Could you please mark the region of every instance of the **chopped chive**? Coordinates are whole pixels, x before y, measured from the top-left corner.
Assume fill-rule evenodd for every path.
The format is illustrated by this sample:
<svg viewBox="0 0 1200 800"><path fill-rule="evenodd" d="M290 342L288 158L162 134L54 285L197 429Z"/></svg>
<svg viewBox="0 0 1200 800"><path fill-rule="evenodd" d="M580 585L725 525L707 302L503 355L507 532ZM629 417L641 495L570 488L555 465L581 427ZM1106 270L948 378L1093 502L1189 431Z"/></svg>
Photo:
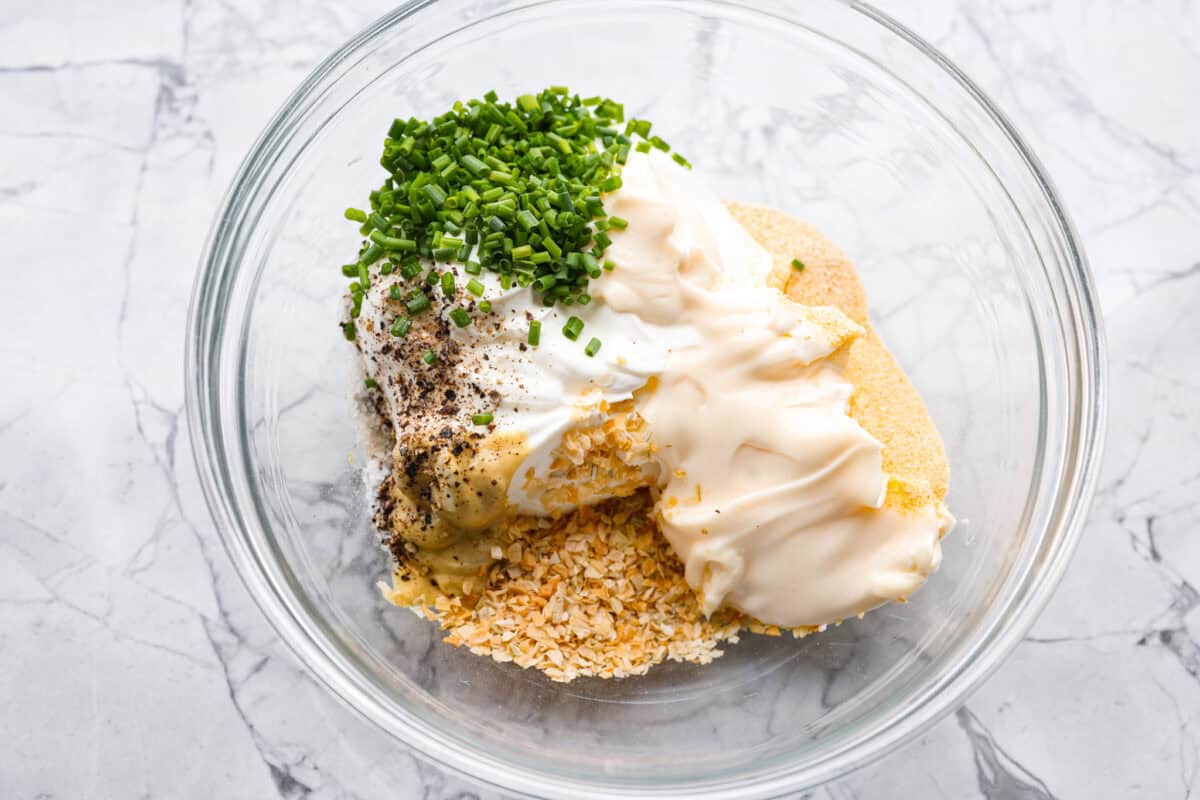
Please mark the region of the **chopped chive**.
<svg viewBox="0 0 1200 800"><path fill-rule="evenodd" d="M541 322L537 320L530 321L527 339L528 344L532 346L537 346L540 341Z"/></svg>
<svg viewBox="0 0 1200 800"><path fill-rule="evenodd" d="M417 244L415 240L389 236L377 230L371 232L369 238L376 244L383 248L393 250L404 252L413 252L417 250Z"/></svg>
<svg viewBox="0 0 1200 800"><path fill-rule="evenodd" d="M484 285L473 278L468 281L466 288L468 292L477 297L482 296L484 289Z"/></svg>
<svg viewBox="0 0 1200 800"><path fill-rule="evenodd" d="M429 119L397 119L390 123L379 162L388 174L382 186L369 194L369 207L343 209L346 218L358 224L367 244L356 261L369 267L386 258L378 274L347 264L342 272L360 286L350 312L353 319L373 278L396 271L410 282L427 272L429 263L461 263L467 276L495 272L502 287L531 287L543 305L588 303L588 282L604 274L597 261L610 243L609 229L624 230L628 222L605 213L604 196L622 187L620 170L632 148L671 150L664 140L651 134L650 121L626 118L624 106L608 98L572 95L566 87L557 86L504 101L493 91L478 99L456 102L442 115ZM454 275L432 274L428 285L450 293ZM430 297L409 296L407 302L423 311ZM675 153L675 160L686 166L686 160Z"/></svg>
<svg viewBox="0 0 1200 800"><path fill-rule="evenodd" d="M672 154L672 158L675 162L688 169L693 168L690 162L680 154L677 152Z"/></svg>
<svg viewBox="0 0 1200 800"><path fill-rule="evenodd" d="M417 292L406 302L407 311L410 316L415 316L430 308L431 303L428 297L422 292Z"/></svg>
<svg viewBox="0 0 1200 800"><path fill-rule="evenodd" d="M342 324L342 329L345 339L349 341L354 341L356 338L356 326L353 321L349 321Z"/></svg>
<svg viewBox="0 0 1200 800"><path fill-rule="evenodd" d="M584 327L583 321L579 318L575 316L571 316L563 327L562 332L565 337L573 341L577 340Z"/></svg>
<svg viewBox="0 0 1200 800"><path fill-rule="evenodd" d="M389 298L395 301L399 301L403 299L403 290L399 284L392 284L389 290Z"/></svg>
<svg viewBox="0 0 1200 800"><path fill-rule="evenodd" d="M364 381L365 388L370 389L376 389L380 386L374 379L370 378L366 378Z"/></svg>
<svg viewBox="0 0 1200 800"><path fill-rule="evenodd" d="M477 177L487 173L489 169L485 163L473 155L469 154L463 156L461 163L467 169ZM470 192L474 193L473 188ZM477 196L471 199L477 199Z"/></svg>
<svg viewBox="0 0 1200 800"><path fill-rule="evenodd" d="M441 277L440 284L444 295L448 297L453 296L456 287L454 275L450 272L444 272Z"/></svg>
<svg viewBox="0 0 1200 800"><path fill-rule="evenodd" d="M476 414L471 417L473 424L481 426L490 425L493 421L494 415L490 413L485 413L481 414Z"/></svg>
<svg viewBox="0 0 1200 800"><path fill-rule="evenodd" d="M384 256L384 248L377 243L373 243L362 252L359 258L359 263L370 266Z"/></svg>
<svg viewBox="0 0 1200 800"><path fill-rule="evenodd" d="M645 141L638 141L635 146L635 149L640 153L649 153L651 149L651 145Z"/></svg>
<svg viewBox="0 0 1200 800"><path fill-rule="evenodd" d="M650 121L631 118L627 124L625 130L626 136L635 134L644 138L649 135L652 125Z"/></svg>
<svg viewBox="0 0 1200 800"><path fill-rule="evenodd" d="M446 202L446 194L437 184L427 184L421 186L421 190L435 206L440 207Z"/></svg>
<svg viewBox="0 0 1200 800"><path fill-rule="evenodd" d="M506 224L501 229L507 226L507 222L515 218L515 212L512 206L501 202L494 202L486 205L485 210L495 218L499 219Z"/></svg>
<svg viewBox="0 0 1200 800"><path fill-rule="evenodd" d="M590 357L594 357L601 347L601 342L598 338L592 337L585 348L585 354Z"/></svg>
<svg viewBox="0 0 1200 800"><path fill-rule="evenodd" d="M461 328L466 327L471 324L472 320L469 312L462 308L454 308L449 314L449 318L454 322L457 327Z"/></svg>
<svg viewBox="0 0 1200 800"><path fill-rule="evenodd" d="M426 349L422 355L422 360L426 365L430 365L437 361L437 354L431 349Z"/></svg>
<svg viewBox="0 0 1200 800"><path fill-rule="evenodd" d="M797 258L793 258L791 262L791 266L797 271L803 271L805 268L805 264L801 260Z"/></svg>
<svg viewBox="0 0 1200 800"><path fill-rule="evenodd" d="M479 308L481 312L486 313L490 313L493 307L491 302L487 300L484 300L479 303Z"/></svg>
<svg viewBox="0 0 1200 800"><path fill-rule="evenodd" d="M391 326L390 331L393 336L400 337L406 336L411 329L412 323L408 317L397 317Z"/></svg>
<svg viewBox="0 0 1200 800"><path fill-rule="evenodd" d="M537 217L530 211L526 209L523 209L517 213L516 220L527 231L537 227L538 223Z"/></svg>

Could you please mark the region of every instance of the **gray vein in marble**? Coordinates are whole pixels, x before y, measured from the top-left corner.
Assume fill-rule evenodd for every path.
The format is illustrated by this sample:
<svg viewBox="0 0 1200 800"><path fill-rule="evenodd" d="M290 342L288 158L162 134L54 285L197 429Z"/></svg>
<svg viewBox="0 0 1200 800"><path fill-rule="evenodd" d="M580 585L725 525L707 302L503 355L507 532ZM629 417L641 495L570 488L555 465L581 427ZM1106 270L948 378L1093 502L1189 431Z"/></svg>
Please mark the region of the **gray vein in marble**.
<svg viewBox="0 0 1200 800"><path fill-rule="evenodd" d="M1042 781L998 746L989 732L967 707L962 707L955 713L958 723L969 739L974 752L980 791L987 800L1054 800L1054 796Z"/></svg>

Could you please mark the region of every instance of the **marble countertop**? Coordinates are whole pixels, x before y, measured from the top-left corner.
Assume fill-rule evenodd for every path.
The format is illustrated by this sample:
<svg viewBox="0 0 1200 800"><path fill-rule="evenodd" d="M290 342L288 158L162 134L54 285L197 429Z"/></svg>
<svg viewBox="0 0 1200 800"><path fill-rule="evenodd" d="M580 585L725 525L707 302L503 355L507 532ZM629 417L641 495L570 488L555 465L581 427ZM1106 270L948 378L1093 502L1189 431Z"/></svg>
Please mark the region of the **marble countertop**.
<svg viewBox="0 0 1200 800"><path fill-rule="evenodd" d="M297 666L252 604L217 541L193 471L183 409L183 325L194 268L213 209L242 156L279 101L318 60L388 7L383 0L326 3L309 0L126 0L120 4L76 2L8 5L0 11L0 230L7 254L0 303L0 373L10 377L0 396L0 710L0 795L6 798L496 798L495 794L407 755L331 697ZM941 48L1005 108L1049 169L1087 245L1107 326L1111 367L1109 439L1098 493L1080 549L1048 610L1004 666L967 703L918 740L866 769L807 795L819 798L1187 798L1200 785L1200 326L1200 5L1188 0L924 0L883 6Z"/></svg>

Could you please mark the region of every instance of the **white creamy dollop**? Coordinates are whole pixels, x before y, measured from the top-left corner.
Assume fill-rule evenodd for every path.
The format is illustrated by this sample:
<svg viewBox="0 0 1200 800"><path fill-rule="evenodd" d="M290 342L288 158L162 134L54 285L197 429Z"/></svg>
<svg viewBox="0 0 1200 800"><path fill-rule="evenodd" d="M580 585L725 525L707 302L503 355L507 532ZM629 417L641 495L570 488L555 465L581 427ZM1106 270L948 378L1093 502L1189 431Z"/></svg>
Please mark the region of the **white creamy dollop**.
<svg viewBox="0 0 1200 800"><path fill-rule="evenodd" d="M650 428L664 479L659 506L664 534L684 563L688 582L699 592L706 613L727 603L765 622L791 627L818 626L850 617L915 591L940 562L940 537L948 518L937 508L909 515L883 506L887 490L880 443L847 414L853 388L832 356L864 331L837 309L799 306L767 284L772 258L739 227L719 201L696 179L663 157L631 158L623 174L623 188L607 200L612 213L630 220L628 230L614 235L608 255L618 266L592 290L607 305L657 325L688 328L692 333L671 350L657 386L640 409Z"/></svg>
<svg viewBox="0 0 1200 800"><path fill-rule="evenodd" d="M494 414L497 431L522 432L529 451L508 488L509 501L520 513L547 514L539 496L527 488L548 474L555 450L568 430L600 424L604 416L602 407L628 400L653 377L664 370L673 338L661 336L657 328L636 316L595 301L585 306L549 307L532 302L531 290L515 288L503 292L495 275L479 277L493 305L493 313L502 320L500 332L471 325L453 332L476 353L486 356L487 373L479 381L494 386L502 398ZM570 316L578 316L584 323L583 334L574 342L561 333ZM540 344L536 347L526 347L530 319L541 322ZM586 356L585 345L593 336L601 340L602 348L595 356ZM605 499L601 491L592 496L593 503Z"/></svg>
<svg viewBox="0 0 1200 800"><path fill-rule="evenodd" d="M567 510L569 504L547 509L534 486L545 480L564 434L572 429L591 427L604 422L604 408L628 400L652 378L664 370L671 347L697 334L685 328L667 329L603 303L548 307L536 302L530 289L514 287L504 291L497 275L486 271L478 276L459 275L459 284L472 277L484 286L482 297L493 304L485 322L451 330L470 358L458 369L471 384L496 391L500 402L487 408L493 414L494 431L520 435L527 452L507 490L508 502L519 513L539 515ZM395 342L388 329L396 315L396 303L388 299L390 287L400 278L377 281L366 294L362 307L360 344L366 370L388 394L388 405L398 428L406 423L395 411L404 405L403 393L410 391L421 365L413 360L394 357L387 348ZM583 334L574 342L561 332L571 315L584 321ZM485 410L463 402L456 423L469 428L472 411ZM541 322L540 342L537 347L527 346L531 320ZM600 338L603 347L593 356L586 355L585 344L593 337ZM588 503L607 499L602 485L589 492ZM431 416L437 404L429 404Z"/></svg>

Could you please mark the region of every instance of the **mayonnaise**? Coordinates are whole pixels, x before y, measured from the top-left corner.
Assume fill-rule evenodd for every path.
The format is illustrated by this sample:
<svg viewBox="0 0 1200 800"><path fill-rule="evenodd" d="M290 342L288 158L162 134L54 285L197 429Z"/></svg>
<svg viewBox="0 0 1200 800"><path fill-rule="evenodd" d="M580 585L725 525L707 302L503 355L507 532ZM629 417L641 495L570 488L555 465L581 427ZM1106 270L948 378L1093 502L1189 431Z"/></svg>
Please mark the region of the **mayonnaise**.
<svg viewBox="0 0 1200 800"><path fill-rule="evenodd" d="M615 233L607 255L617 268L594 284L593 295L611 307L654 325L690 332L668 337L674 342L654 391L642 405L665 480L658 503L663 532L685 565L686 579L697 591L707 613L727 603L767 623L790 627L819 626L859 614L889 600L902 599L919 587L940 562L940 536L949 518L939 507L907 514L884 507L888 477L882 470L881 445L847 414L853 387L845 378L837 356L863 330L836 308L799 306L766 284L772 261L705 187L666 158L632 157L623 172L623 188L608 199L612 213L630 220L627 231Z"/></svg>

